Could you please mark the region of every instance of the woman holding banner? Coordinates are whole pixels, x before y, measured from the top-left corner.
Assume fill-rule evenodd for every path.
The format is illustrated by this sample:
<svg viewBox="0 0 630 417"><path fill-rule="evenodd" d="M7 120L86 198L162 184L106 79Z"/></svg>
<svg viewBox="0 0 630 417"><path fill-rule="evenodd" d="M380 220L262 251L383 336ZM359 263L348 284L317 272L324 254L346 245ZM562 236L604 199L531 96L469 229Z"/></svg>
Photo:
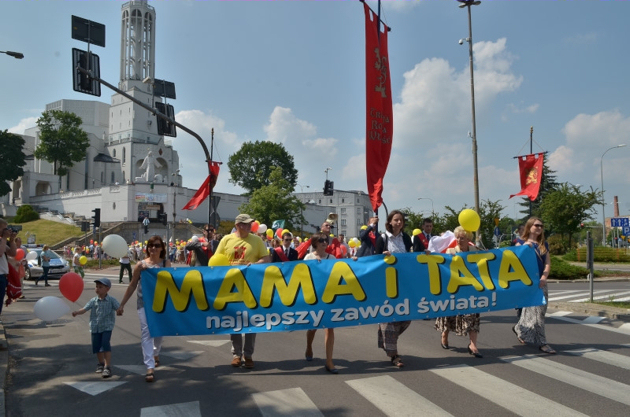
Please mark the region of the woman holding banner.
<svg viewBox="0 0 630 417"><path fill-rule="evenodd" d="M523 308L518 322L512 329L521 344L530 343L539 346L539 350L545 353L554 354L557 352L547 344L545 332L545 316L547 308L547 302L543 305ZM518 238L515 246L528 245L534 248L536 255L540 276L539 286L543 291L545 300L548 300L548 294L547 281L550 271L550 258L548 246L544 236L544 225L541 219L532 216L526 223L519 240Z"/></svg>
<svg viewBox="0 0 630 417"><path fill-rule="evenodd" d="M435 324L435 329L441 332L441 346L445 349L449 349L448 340L448 335L450 331L454 331L457 335L462 336L469 335L470 341L468 348L469 354L479 358L484 358L479 352L476 344L480 326L480 314L471 314L437 318ZM478 248L471 243L473 237L472 233L465 230L461 225L453 229L457 244L455 247L447 249L446 253L452 255L456 255L462 252L469 252L478 251Z"/></svg>
<svg viewBox="0 0 630 417"><path fill-rule="evenodd" d="M310 241L312 247L312 251L304 257L304 261L311 260L319 260L336 259L336 257L326 252L329 242L329 237L323 232L312 234ZM325 328L325 343L326 361L325 370L333 374L337 374L338 372L333 363L334 329L332 328ZM307 345L305 355L306 361L312 361L313 357L313 350L312 345L317 329L312 329L307 331L306 337L307 339Z"/></svg>
<svg viewBox="0 0 630 417"><path fill-rule="evenodd" d="M161 349L162 337L152 338L149 331L144 306L140 277L143 270L151 268L157 268L170 267L171 263L166 257L166 251L164 243L160 236L152 236L148 241L146 247L147 258L137 263L134 270L130 283L124 295L117 312L118 315L122 315L124 311L124 306L133 294L137 287L137 310L140 321L141 333L141 345L143 353L143 359L148 371L145 376L145 382L154 382L154 368L159 365L159 354Z"/></svg>
<svg viewBox="0 0 630 417"><path fill-rule="evenodd" d="M398 210L393 210L388 216L385 226L387 232L382 235L377 236L376 243L375 253L389 256L395 253L403 253L410 252L412 248L412 244L411 237L403 231L405 224L404 216L402 212ZM399 368L404 366L402 359L397 350L397 341L399 337L410 325L411 321L396 321L398 322L383 323L379 324L378 335L378 347L384 349L392 364Z"/></svg>

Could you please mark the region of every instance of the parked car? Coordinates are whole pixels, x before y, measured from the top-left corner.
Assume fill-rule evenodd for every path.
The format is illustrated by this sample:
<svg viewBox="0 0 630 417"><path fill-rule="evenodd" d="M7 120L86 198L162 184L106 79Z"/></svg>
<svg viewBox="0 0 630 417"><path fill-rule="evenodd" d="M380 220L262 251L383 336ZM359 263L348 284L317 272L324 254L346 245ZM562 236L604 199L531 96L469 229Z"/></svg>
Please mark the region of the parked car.
<svg viewBox="0 0 630 417"><path fill-rule="evenodd" d="M42 247L36 248L29 248L29 252L33 251L37 253L37 258L33 260L28 260L27 266L25 269L25 279L29 280L38 278L43 275L43 269L41 265L42 262L41 257ZM64 259L55 253L51 251L53 255L50 260L50 267L48 275L50 277L60 277L70 271L70 266L67 260Z"/></svg>

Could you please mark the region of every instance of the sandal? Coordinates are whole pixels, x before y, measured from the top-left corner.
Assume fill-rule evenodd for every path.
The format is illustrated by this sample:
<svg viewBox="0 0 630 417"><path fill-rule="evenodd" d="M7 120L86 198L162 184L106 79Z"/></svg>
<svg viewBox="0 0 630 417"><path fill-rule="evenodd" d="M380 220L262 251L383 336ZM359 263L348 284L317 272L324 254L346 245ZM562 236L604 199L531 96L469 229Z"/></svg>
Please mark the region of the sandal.
<svg viewBox="0 0 630 417"><path fill-rule="evenodd" d="M158 367L160 363L159 356L155 356L154 359L156 369Z"/></svg>
<svg viewBox="0 0 630 417"><path fill-rule="evenodd" d="M520 338L516 330L516 326L514 326L513 325L512 330L516 336L518 340L521 344L526 344L526 342Z"/></svg>
<svg viewBox="0 0 630 417"><path fill-rule="evenodd" d="M556 351L547 344L540 346L539 349L541 351L548 354L556 354Z"/></svg>
<svg viewBox="0 0 630 417"><path fill-rule="evenodd" d="M147 373L145 376L145 380L147 383L151 383L154 382L154 373Z"/></svg>
<svg viewBox="0 0 630 417"><path fill-rule="evenodd" d="M396 356L391 357L391 363L398 368L402 368L404 365L403 361L402 363L402 358L398 355L394 355Z"/></svg>

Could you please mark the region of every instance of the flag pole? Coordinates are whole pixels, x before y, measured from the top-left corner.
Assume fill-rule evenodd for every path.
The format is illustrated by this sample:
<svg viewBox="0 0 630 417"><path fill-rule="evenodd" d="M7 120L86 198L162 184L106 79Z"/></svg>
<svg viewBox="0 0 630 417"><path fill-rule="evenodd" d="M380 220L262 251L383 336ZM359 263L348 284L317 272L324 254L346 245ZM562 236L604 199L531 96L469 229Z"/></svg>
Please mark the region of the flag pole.
<svg viewBox="0 0 630 417"><path fill-rule="evenodd" d="M212 224L212 214L213 210L212 203L213 185L212 176L213 151L214 133L214 129L212 127L211 132L210 160L208 162L210 179L208 182L209 191L208 198L208 225ZM218 225L213 225L216 228L218 228Z"/></svg>

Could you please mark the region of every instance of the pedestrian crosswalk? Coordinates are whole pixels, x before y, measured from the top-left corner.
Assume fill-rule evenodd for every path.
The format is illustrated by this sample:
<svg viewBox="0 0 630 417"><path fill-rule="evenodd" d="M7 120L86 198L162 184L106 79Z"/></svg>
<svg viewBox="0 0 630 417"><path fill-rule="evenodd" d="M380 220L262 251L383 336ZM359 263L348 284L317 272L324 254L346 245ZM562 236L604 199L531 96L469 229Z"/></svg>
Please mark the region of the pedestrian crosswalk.
<svg viewBox="0 0 630 417"><path fill-rule="evenodd" d="M556 302L560 301L563 302L580 303L590 301L590 292L587 288L583 290L559 290L549 291L549 302ZM630 291L619 289L607 289L605 290L593 290L593 300L604 301L612 300L617 301L630 301Z"/></svg>

